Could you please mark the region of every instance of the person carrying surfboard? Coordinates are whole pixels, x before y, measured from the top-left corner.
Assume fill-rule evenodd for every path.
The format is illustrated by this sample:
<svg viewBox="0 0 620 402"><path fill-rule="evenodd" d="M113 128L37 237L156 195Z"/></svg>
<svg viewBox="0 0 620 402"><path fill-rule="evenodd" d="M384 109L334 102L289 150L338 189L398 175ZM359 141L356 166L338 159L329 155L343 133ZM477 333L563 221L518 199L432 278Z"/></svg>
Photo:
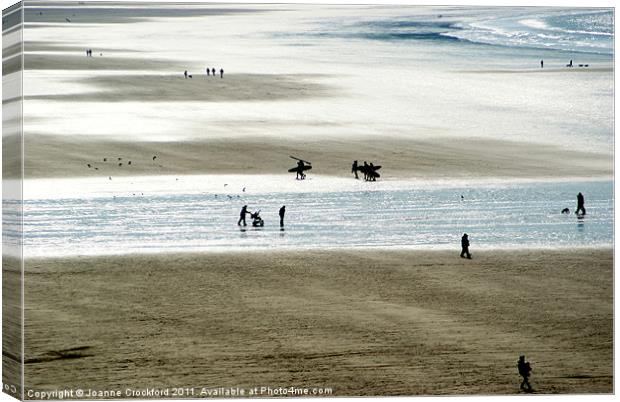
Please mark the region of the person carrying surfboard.
<svg viewBox="0 0 620 402"><path fill-rule="evenodd" d="M306 161L302 159L292 156L289 155L290 158L297 160L297 166L288 170L288 172L296 172L296 179L298 180L302 180L306 178L306 174L304 172L308 170L312 169L311 162Z"/></svg>

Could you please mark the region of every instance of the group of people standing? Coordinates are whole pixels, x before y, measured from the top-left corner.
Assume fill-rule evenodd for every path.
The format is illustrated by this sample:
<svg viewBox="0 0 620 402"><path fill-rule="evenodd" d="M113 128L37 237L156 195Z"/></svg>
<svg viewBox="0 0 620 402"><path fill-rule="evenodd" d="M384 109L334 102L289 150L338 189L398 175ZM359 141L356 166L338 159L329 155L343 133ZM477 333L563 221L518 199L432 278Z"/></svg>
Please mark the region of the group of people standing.
<svg viewBox="0 0 620 402"><path fill-rule="evenodd" d="M211 76L211 75L215 77L216 75L216 69L214 68L208 68L207 66L206 71L207 76ZM186 69L184 72L184 77L185 79L192 78L194 77L191 74L190 75ZM219 72L220 74L220 78L223 78L224 73L224 69L222 68L220 68Z"/></svg>
<svg viewBox="0 0 620 402"><path fill-rule="evenodd" d="M357 160L355 160L352 165L351 173L354 173L356 179L359 179L358 172L362 172L364 176L364 181L376 181L377 178L380 177L379 173L377 172L382 166L375 166L372 162L368 164L365 160L362 166L359 165Z"/></svg>
<svg viewBox="0 0 620 402"><path fill-rule="evenodd" d="M211 68L211 69L207 67L206 70L207 76L213 75L211 76L216 76L216 70L215 68ZM220 75L220 78L223 78L224 73L224 69L222 68L221 67L219 71Z"/></svg>

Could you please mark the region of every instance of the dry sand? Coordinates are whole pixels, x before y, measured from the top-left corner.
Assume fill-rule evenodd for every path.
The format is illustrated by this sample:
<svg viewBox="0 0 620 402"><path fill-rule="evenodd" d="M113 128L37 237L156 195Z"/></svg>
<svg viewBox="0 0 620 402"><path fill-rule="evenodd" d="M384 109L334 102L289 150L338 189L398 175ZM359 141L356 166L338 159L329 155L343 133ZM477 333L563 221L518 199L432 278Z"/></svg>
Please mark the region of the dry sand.
<svg viewBox="0 0 620 402"><path fill-rule="evenodd" d="M78 140L75 136L58 136L27 134L25 142L25 178L175 174L261 174L284 173L294 165L288 155L300 155L314 164L313 174L319 174L350 177L352 160L367 160L382 165L382 178L462 179L481 178L611 178L613 173L613 156L568 150L557 147L497 140L448 138L433 140L410 140L403 138L375 137L348 139L305 140L299 141L267 137L167 142L114 141L95 138ZM13 161L18 155L6 155L3 159L4 175L15 177L16 172L10 167L19 165ZM132 161L132 166L120 166L110 161L118 157ZM155 163L152 158L155 154L158 158ZM109 162L102 162L105 156Z"/></svg>
<svg viewBox="0 0 620 402"><path fill-rule="evenodd" d="M613 253L610 248L573 251L474 252L474 260L458 259L458 252L371 251L336 251L165 255L31 260L26 263L26 291L25 387L49 391L60 387L107 390L129 387L234 386L244 387L265 386L333 387L334 395L518 394L517 356L524 353L533 365L532 383L538 393L613 393Z"/></svg>

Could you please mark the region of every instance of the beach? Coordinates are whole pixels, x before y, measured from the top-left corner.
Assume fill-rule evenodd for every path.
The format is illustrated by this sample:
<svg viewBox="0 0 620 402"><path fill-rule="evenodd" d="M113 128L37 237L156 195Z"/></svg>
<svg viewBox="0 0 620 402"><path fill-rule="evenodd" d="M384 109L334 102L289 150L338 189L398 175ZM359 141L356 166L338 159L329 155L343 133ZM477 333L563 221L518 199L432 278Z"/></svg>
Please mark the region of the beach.
<svg viewBox="0 0 620 402"><path fill-rule="evenodd" d="M613 393L612 341L613 337L613 266L611 249L584 249L573 251L473 251L473 260L459 258L457 249L449 252L407 251L313 251L191 254L30 260L26 264L26 318L25 359L26 389L51 390L59 386L98 390L180 387L332 387L334 396L481 394L519 394L518 356L524 354L533 366L531 383L538 393Z"/></svg>
<svg viewBox="0 0 620 402"><path fill-rule="evenodd" d="M283 173L296 163L288 155L303 155L314 164L312 174L351 178L351 161L363 158L372 161L382 161L387 179L450 179L467 180L485 178L506 179L560 179L572 176L575 180L609 178L613 172L613 157L595 152L574 151L551 145L539 145L512 141L477 138L410 139L399 137L372 137L352 139L311 139L282 141L268 137L259 137L155 142L112 140L101 138L78 138L71 136L28 135L25 140L25 147L29 157L25 160L24 173L27 178L73 177L216 174L243 174L254 175ZM118 157L132 161L132 165L118 166ZM10 175L11 157L6 159L6 173ZM151 157L158 156L155 163Z"/></svg>
<svg viewBox="0 0 620 402"><path fill-rule="evenodd" d="M518 357L524 354L533 367L531 381L536 393L613 393L614 96L613 9L302 5L142 4L30 4L25 5L23 97L3 98L3 176L6 188L23 190L23 199L3 199L3 222L7 247L3 256L4 313L15 319L4 321L3 381L12 384L19 373L19 294L6 292L20 282L19 257L24 256L24 396L44 400L48 391L79 388L102 398L152 397L124 392L133 389L184 389L173 397L201 397L203 388L301 387L326 390L333 396L519 394ZM4 83L18 94L21 82L18 31L5 33ZM375 164L380 175L375 183L354 178L352 162ZM237 226L242 206L264 218L265 227ZM462 234L469 233L473 260L458 258ZM304 181L289 172L300 158L312 165ZM577 193L584 193L587 215L574 213ZM276 212L287 205L283 228Z"/></svg>

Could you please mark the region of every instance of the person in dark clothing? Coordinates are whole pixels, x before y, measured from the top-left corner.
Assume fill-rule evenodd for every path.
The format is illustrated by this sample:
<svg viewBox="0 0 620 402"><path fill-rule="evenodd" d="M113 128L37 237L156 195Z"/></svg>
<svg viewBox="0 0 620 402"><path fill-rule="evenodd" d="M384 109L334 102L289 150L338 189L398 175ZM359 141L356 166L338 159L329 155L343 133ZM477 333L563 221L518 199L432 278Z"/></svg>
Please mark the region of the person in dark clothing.
<svg viewBox="0 0 620 402"><path fill-rule="evenodd" d="M284 225L285 207L286 206L282 206L279 211L280 223L280 227L283 227Z"/></svg>
<svg viewBox="0 0 620 402"><path fill-rule="evenodd" d="M223 78L224 71L221 67L220 72L220 77Z"/></svg>
<svg viewBox="0 0 620 402"><path fill-rule="evenodd" d="M251 213L247 211L247 205L244 205L241 210L240 213L240 217L238 223L238 224L240 227L243 222L243 226L247 226L246 223L246 214L250 214Z"/></svg>
<svg viewBox="0 0 620 402"><path fill-rule="evenodd" d="M577 209L575 212L576 214L581 215L585 215L586 213L586 211L584 205L584 197L580 191L577 196ZM581 214L580 212L581 210Z"/></svg>
<svg viewBox="0 0 620 402"><path fill-rule="evenodd" d="M352 165L352 173L354 173L356 179L359 179L358 174L358 164L357 160L355 160Z"/></svg>
<svg viewBox="0 0 620 402"><path fill-rule="evenodd" d="M369 166L367 162L365 161L364 160L363 170L364 176L364 180L366 181L368 180L368 176Z"/></svg>
<svg viewBox="0 0 620 402"><path fill-rule="evenodd" d="M542 69L544 65L544 61L542 60L541 59L540 64L540 65Z"/></svg>
<svg viewBox="0 0 620 402"><path fill-rule="evenodd" d="M210 68L206 68L207 77L208 76L210 75Z"/></svg>
<svg viewBox="0 0 620 402"><path fill-rule="evenodd" d="M297 163L297 170L296 179L300 179L301 177L301 180L305 179L305 175L306 176L303 171L303 169L305 166L303 161L299 160Z"/></svg>
<svg viewBox="0 0 620 402"><path fill-rule="evenodd" d="M468 235L466 233L462 236L461 243L462 247L462 251L460 255L460 257L465 258L471 259L471 255L469 251L469 246L470 244L468 239Z"/></svg>
<svg viewBox="0 0 620 402"><path fill-rule="evenodd" d="M188 73L186 69L184 72L184 78L187 79L188 77Z"/></svg>
<svg viewBox="0 0 620 402"><path fill-rule="evenodd" d="M520 386L520 389L524 389L529 392L533 391L528 378L532 370L529 362L525 362L525 355L520 355L518 362L518 373L522 376L523 380Z"/></svg>
<svg viewBox="0 0 620 402"><path fill-rule="evenodd" d="M216 75L216 71L215 68L212 68L212 75L215 76Z"/></svg>

